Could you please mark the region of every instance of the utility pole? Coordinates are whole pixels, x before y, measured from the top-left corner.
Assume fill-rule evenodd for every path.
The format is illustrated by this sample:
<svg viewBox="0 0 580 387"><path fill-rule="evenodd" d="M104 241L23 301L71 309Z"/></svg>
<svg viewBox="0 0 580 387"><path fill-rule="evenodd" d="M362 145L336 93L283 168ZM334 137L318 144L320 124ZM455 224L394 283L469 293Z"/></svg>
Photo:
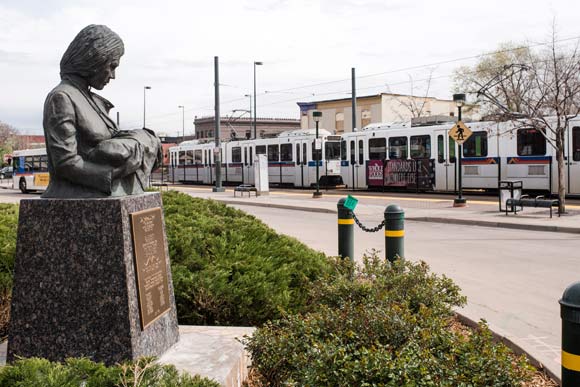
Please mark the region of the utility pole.
<svg viewBox="0 0 580 387"><path fill-rule="evenodd" d="M357 109L356 96L356 90L355 71L355 67L351 68L351 77L352 83L351 87L352 91L352 132L356 131L356 113Z"/></svg>
<svg viewBox="0 0 580 387"><path fill-rule="evenodd" d="M215 174L216 178L215 187L211 190L214 192L223 192L226 190L222 187L221 172L221 155L220 132L220 109L219 86L219 57L215 55L214 60L214 69L215 79L214 83L215 93L215 108L214 106L215 114L215 146L214 150L215 164Z"/></svg>

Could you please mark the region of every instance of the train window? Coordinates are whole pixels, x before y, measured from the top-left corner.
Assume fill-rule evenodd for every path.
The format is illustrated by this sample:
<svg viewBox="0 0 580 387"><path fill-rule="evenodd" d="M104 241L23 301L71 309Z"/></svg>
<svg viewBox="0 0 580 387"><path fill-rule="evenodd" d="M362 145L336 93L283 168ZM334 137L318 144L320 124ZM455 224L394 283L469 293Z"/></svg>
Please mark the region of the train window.
<svg viewBox="0 0 580 387"><path fill-rule="evenodd" d="M286 144L281 144L280 149L280 155L281 161L292 161L292 144L288 143Z"/></svg>
<svg viewBox="0 0 580 387"><path fill-rule="evenodd" d="M300 163L300 144L296 144L296 162L298 166Z"/></svg>
<svg viewBox="0 0 580 387"><path fill-rule="evenodd" d="M186 150L185 163L185 164L190 165L194 164L193 163L193 158L194 160L193 154L194 154L193 150L188 150L187 152Z"/></svg>
<svg viewBox="0 0 580 387"><path fill-rule="evenodd" d="M185 151L179 151L179 165L184 165L185 163L186 158Z"/></svg>
<svg viewBox="0 0 580 387"><path fill-rule="evenodd" d="M339 160L340 156L340 142L328 141L326 142L325 143L325 159L328 160Z"/></svg>
<svg viewBox="0 0 580 387"><path fill-rule="evenodd" d="M347 144L345 140L341 141L341 160L347 160Z"/></svg>
<svg viewBox="0 0 580 387"><path fill-rule="evenodd" d="M573 161L580 161L580 127L574 127L572 130L572 151Z"/></svg>
<svg viewBox="0 0 580 387"><path fill-rule="evenodd" d="M483 131L478 131L480 132L475 132L464 142L463 147L463 157L486 157L488 153L487 136L487 132Z"/></svg>
<svg viewBox="0 0 580 387"><path fill-rule="evenodd" d="M232 157L231 162L234 163L241 163L242 159L241 147L232 147Z"/></svg>
<svg viewBox="0 0 580 387"><path fill-rule="evenodd" d="M437 138L437 155L438 163L444 163L445 161L444 139L443 135L438 135Z"/></svg>
<svg viewBox="0 0 580 387"><path fill-rule="evenodd" d="M451 137L450 136L448 137L449 141L449 159L450 163L455 163L456 161L456 145L455 140Z"/></svg>
<svg viewBox="0 0 580 387"><path fill-rule="evenodd" d="M316 140L313 140L312 143L312 154L313 160L321 160L321 155L322 149L316 150L315 148L315 144Z"/></svg>
<svg viewBox="0 0 580 387"><path fill-rule="evenodd" d="M410 154L411 158L415 159L422 158L431 158L431 144L429 135L422 135L420 136L410 136Z"/></svg>
<svg viewBox="0 0 580 387"><path fill-rule="evenodd" d="M249 160L250 165L253 165L253 148L250 147L249 152L249 159L250 161Z"/></svg>
<svg viewBox="0 0 580 387"><path fill-rule="evenodd" d="M407 159L408 152L407 151L407 137L390 137L389 140L389 159Z"/></svg>
<svg viewBox="0 0 580 387"><path fill-rule="evenodd" d="M279 147L276 143L275 145L268 145L267 148L267 153L268 161L271 162L275 162L279 161Z"/></svg>
<svg viewBox="0 0 580 387"><path fill-rule="evenodd" d="M195 150L194 156L195 164L201 164L202 162L202 151L200 150Z"/></svg>
<svg viewBox="0 0 580 387"><path fill-rule="evenodd" d="M352 140L350 142L350 160L351 164L355 164L355 142L356 141Z"/></svg>
<svg viewBox="0 0 580 387"><path fill-rule="evenodd" d="M247 149L248 151L247 147L244 147L244 151L243 160L244 165L247 165L248 163L248 158Z"/></svg>
<svg viewBox="0 0 580 387"><path fill-rule="evenodd" d="M256 146L256 155L265 154L266 154L266 146L264 145L259 145L261 146Z"/></svg>
<svg viewBox="0 0 580 387"><path fill-rule="evenodd" d="M359 140L358 155L359 155L358 160L359 165L364 165L364 155L363 140Z"/></svg>
<svg viewBox="0 0 580 387"><path fill-rule="evenodd" d="M307 147L306 143L303 143L303 155L302 162L305 166L307 163L307 159L308 161L307 154Z"/></svg>
<svg viewBox="0 0 580 387"><path fill-rule="evenodd" d="M546 154L546 140L544 136L541 131L536 129L529 128L527 129L521 129L517 130L517 152L518 156L538 156Z"/></svg>
<svg viewBox="0 0 580 387"><path fill-rule="evenodd" d="M386 138L373 138L369 140L369 160L382 160L386 159Z"/></svg>

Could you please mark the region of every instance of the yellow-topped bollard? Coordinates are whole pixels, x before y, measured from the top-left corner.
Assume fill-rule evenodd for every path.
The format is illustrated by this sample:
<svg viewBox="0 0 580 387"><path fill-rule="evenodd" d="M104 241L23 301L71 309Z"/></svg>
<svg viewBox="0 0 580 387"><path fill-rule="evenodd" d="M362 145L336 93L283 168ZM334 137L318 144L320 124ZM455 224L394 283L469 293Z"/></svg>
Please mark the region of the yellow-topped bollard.
<svg viewBox="0 0 580 387"><path fill-rule="evenodd" d="M345 207L346 198L342 198L337 202L338 216L338 255L343 258L354 259L354 222L353 213L350 208Z"/></svg>
<svg viewBox="0 0 580 387"><path fill-rule="evenodd" d="M392 262L398 257L404 258L404 210L399 206L394 204L388 206L385 210L384 214L385 226L385 247L386 259Z"/></svg>

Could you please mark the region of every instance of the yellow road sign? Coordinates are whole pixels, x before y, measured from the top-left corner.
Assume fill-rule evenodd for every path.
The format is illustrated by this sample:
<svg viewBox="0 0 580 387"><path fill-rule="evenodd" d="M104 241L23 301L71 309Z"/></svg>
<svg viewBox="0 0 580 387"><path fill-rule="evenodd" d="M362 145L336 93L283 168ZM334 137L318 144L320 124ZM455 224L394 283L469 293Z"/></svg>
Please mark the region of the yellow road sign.
<svg viewBox="0 0 580 387"><path fill-rule="evenodd" d="M454 127L449 131L449 136L455 140L458 144L462 144L471 136L473 132L461 121L458 121Z"/></svg>

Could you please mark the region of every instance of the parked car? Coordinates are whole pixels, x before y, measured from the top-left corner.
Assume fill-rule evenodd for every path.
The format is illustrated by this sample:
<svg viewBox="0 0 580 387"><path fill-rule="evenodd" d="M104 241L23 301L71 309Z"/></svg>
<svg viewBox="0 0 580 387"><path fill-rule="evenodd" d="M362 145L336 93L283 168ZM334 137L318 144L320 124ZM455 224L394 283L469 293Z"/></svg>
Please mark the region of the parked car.
<svg viewBox="0 0 580 387"><path fill-rule="evenodd" d="M6 167L2 167L4 168L0 169L0 179L11 178L12 178L13 174L13 168L12 166L8 166Z"/></svg>

